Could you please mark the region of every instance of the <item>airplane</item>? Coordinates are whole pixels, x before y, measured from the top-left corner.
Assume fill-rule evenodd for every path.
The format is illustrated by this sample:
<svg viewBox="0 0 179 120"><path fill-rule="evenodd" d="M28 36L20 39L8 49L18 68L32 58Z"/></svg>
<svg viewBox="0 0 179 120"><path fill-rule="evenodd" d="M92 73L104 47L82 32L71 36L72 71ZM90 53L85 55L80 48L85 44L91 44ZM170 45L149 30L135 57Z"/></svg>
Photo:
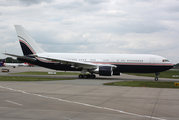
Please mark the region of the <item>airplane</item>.
<svg viewBox="0 0 179 120"><path fill-rule="evenodd" d="M26 63L4 63L4 66L7 67L7 66L10 67L17 68L15 67L24 66L30 66Z"/></svg>
<svg viewBox="0 0 179 120"><path fill-rule="evenodd" d="M0 67L4 66L5 60L4 58L0 63Z"/></svg>
<svg viewBox="0 0 179 120"><path fill-rule="evenodd" d="M0 67L4 66L7 67L13 67L14 68L20 66L29 66L29 64L27 63L5 63L5 59L3 59L0 64Z"/></svg>
<svg viewBox="0 0 179 120"><path fill-rule="evenodd" d="M120 73L155 73L155 81L158 81L158 77L160 73L160 72L168 70L172 68L173 64L171 63L165 58L161 56L149 54L116 54L86 53L55 53L45 52L35 41L26 31L21 25L15 25L15 27L20 45L24 56L7 53L3 54L8 55L15 57L17 57L18 60L30 63L36 65L56 70L73 71L81 71L81 74L77 77L82 78L96 78L95 74L99 74L101 76L105 76L120 75ZM86 74L86 73L90 73L91 74Z"/></svg>

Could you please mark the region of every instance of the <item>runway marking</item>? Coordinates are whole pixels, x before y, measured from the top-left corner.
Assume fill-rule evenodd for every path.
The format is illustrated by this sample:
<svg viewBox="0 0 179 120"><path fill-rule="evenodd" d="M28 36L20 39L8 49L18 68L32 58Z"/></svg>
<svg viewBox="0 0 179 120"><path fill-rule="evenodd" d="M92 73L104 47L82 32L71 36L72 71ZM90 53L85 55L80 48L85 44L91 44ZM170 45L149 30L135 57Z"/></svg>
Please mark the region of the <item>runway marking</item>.
<svg viewBox="0 0 179 120"><path fill-rule="evenodd" d="M23 105L12 101L6 100L8 102L14 104L21 106Z"/></svg>
<svg viewBox="0 0 179 120"><path fill-rule="evenodd" d="M38 94L33 93L29 93L21 90L17 90L7 87L0 86L0 88L2 88L13 91L20 92L26 94L28 94L41 97L49 99L52 99L61 101L75 104L84 105L84 106L96 108L101 109L113 111L125 114L139 117L143 117L152 119L161 120L167 120L165 119L156 117L144 115L137 114L133 113L127 112L120 110L110 108L97 106L84 103L80 102L72 101L67 100L53 97L50 97ZM21 104L17 103L7 100L7 102L13 103L19 105L23 106Z"/></svg>

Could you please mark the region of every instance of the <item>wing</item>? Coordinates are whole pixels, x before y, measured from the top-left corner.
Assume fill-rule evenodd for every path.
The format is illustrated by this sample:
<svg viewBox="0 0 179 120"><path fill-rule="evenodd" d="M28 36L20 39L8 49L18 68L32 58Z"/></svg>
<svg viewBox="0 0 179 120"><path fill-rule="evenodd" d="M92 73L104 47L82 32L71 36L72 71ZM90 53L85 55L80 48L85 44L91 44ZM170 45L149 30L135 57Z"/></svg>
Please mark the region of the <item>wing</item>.
<svg viewBox="0 0 179 120"><path fill-rule="evenodd" d="M36 57L45 59L59 62L62 64L70 64L73 66L71 67L80 68L89 69L93 70L98 68L100 66L111 66L114 70L117 66L110 64L96 64L88 62L80 61L69 60L61 58L58 58L46 56L43 56L39 55L41 56L36 56Z"/></svg>
<svg viewBox="0 0 179 120"><path fill-rule="evenodd" d="M113 69L117 67L115 65L107 64L103 65L105 64L96 64L88 62L81 61L67 60L69 59L58 58L46 56L38 55L31 55L31 57L27 56L22 56L6 53L3 54L8 55L15 57L28 60L33 60L35 61L37 57L37 59L41 58L53 61L56 61L62 64L70 64L72 67L77 68L89 69L93 70L98 68L100 66L111 66ZM35 58L30 58L33 57Z"/></svg>
<svg viewBox="0 0 179 120"><path fill-rule="evenodd" d="M62 64L69 64L73 66L71 67L78 68L91 69L95 69L99 66L96 64L87 62L79 61L69 60L61 58L58 58L46 56L38 56L38 55L35 57L40 58L41 58L49 60L56 61Z"/></svg>

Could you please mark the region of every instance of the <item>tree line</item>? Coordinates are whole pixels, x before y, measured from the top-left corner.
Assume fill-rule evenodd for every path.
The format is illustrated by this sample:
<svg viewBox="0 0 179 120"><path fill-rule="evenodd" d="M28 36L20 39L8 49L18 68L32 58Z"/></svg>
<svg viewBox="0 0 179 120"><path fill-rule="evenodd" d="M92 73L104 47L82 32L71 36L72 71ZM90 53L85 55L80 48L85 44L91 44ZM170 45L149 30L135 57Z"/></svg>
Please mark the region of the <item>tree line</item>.
<svg viewBox="0 0 179 120"><path fill-rule="evenodd" d="M174 65L174 69L179 69L179 63L178 63Z"/></svg>

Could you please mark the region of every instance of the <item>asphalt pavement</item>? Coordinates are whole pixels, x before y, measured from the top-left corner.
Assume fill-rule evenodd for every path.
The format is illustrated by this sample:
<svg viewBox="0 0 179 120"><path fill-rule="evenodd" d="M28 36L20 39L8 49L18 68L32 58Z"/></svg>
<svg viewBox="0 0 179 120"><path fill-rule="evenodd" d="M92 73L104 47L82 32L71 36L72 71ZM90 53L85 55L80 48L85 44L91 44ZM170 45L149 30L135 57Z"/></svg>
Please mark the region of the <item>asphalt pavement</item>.
<svg viewBox="0 0 179 120"><path fill-rule="evenodd" d="M74 80L51 81L33 82L18 82L0 81L0 120L56 120L124 120L122 119L131 120L173 120L179 120L179 113L178 115L179 108L179 89L158 88L136 87L105 86L101 84L114 81L135 80L147 80L151 81L155 78L145 77L141 77L122 74L121 76L105 77L97 76L97 79L78 79L77 76L71 76ZM17 68L10 68L10 73L29 71L54 71L39 67L19 67ZM179 81L178 79L167 79L161 78L158 80L165 81ZM7 73L0 73L0 75L10 75ZM68 76L56 76L59 77L70 77Z"/></svg>

